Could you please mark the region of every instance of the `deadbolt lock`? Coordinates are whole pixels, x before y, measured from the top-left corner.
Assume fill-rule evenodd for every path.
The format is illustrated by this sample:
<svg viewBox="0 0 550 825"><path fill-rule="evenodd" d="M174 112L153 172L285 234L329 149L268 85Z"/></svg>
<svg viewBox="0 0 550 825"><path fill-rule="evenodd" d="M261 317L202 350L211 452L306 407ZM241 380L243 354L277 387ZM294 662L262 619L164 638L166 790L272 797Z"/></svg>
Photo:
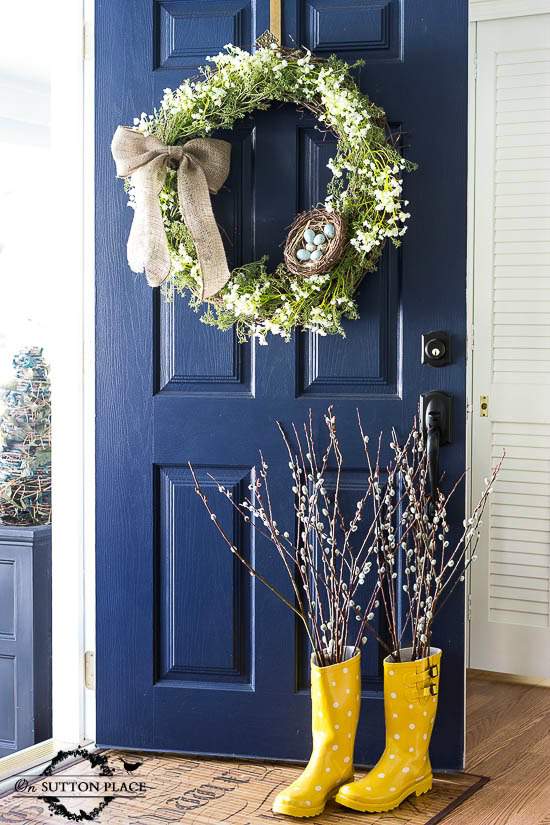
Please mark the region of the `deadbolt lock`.
<svg viewBox="0 0 550 825"><path fill-rule="evenodd" d="M450 341L450 337L448 333L444 331L433 331L422 334L422 348L421 363L435 367L439 367L447 365L451 363Z"/></svg>

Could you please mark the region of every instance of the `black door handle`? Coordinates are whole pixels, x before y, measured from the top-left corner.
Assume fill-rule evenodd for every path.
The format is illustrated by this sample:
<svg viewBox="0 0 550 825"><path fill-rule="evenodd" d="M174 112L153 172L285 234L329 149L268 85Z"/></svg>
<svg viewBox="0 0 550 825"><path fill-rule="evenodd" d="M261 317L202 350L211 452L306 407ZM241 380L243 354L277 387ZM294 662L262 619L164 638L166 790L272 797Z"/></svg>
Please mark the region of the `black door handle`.
<svg viewBox="0 0 550 825"><path fill-rule="evenodd" d="M441 435L441 412L433 400L429 402L426 412L426 438L427 466L431 497L428 506L428 517L433 518L435 511L435 503L437 495L439 476L439 458Z"/></svg>
<svg viewBox="0 0 550 825"><path fill-rule="evenodd" d="M440 446L450 441L451 396L442 392L434 391L421 396L421 418L426 440L426 448L427 468L430 496L427 515L432 519L435 512L435 507L440 477Z"/></svg>

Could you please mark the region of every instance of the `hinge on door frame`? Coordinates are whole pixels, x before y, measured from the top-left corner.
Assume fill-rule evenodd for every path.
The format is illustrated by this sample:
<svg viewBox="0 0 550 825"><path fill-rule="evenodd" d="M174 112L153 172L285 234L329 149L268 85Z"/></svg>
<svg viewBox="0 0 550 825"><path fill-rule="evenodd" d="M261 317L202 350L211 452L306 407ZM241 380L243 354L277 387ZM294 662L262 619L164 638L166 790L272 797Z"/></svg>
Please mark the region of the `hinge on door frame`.
<svg viewBox="0 0 550 825"><path fill-rule="evenodd" d="M467 600L467 621L470 622L472 618L472 597L471 593L468 593Z"/></svg>
<svg viewBox="0 0 550 825"><path fill-rule="evenodd" d="M82 52L83 60L86 61L90 58L91 54L90 33L90 26L88 22L84 21L83 24L83 31Z"/></svg>
<svg viewBox="0 0 550 825"><path fill-rule="evenodd" d="M90 690L95 690L95 655L93 651L87 650L84 655L84 677L85 687Z"/></svg>
<svg viewBox="0 0 550 825"><path fill-rule="evenodd" d="M477 81L478 67L478 56L476 51L473 56L473 79Z"/></svg>

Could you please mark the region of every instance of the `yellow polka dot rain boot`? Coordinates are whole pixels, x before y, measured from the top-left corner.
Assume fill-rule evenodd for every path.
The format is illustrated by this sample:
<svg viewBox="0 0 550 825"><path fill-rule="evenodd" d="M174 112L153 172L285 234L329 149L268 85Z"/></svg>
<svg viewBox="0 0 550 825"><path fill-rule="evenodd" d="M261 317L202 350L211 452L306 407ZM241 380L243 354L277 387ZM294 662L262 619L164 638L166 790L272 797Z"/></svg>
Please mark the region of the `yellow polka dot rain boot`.
<svg viewBox="0 0 550 825"><path fill-rule="evenodd" d="M401 650L401 663L394 663L391 656L384 659L384 697L386 740L385 750L375 767L361 780L341 786L335 801L348 808L363 812L382 812L392 810L413 794L419 796L432 788L433 777L428 751L437 708L441 649L431 648L429 657L410 662L411 648Z"/></svg>
<svg viewBox="0 0 550 825"><path fill-rule="evenodd" d="M353 751L360 706L361 683L360 678L360 652L342 663L318 668L312 656L311 679L313 749L308 765L300 776L288 787L279 793L273 803L272 809L274 813L298 817L312 817L321 813L329 799L333 798L339 787L353 778ZM347 648L347 652L350 656L354 649Z"/></svg>

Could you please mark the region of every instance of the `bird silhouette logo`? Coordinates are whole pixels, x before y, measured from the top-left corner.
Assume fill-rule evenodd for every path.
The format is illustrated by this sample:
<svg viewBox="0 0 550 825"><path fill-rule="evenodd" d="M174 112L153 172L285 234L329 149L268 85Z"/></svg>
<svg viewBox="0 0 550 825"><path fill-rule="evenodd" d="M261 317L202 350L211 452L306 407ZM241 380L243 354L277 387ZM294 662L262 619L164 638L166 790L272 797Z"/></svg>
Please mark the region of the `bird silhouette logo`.
<svg viewBox="0 0 550 825"><path fill-rule="evenodd" d="M134 773L137 769L143 765L143 761L139 761L135 762L127 761L124 757L120 757L120 761L121 761L124 768L127 773L130 774Z"/></svg>

